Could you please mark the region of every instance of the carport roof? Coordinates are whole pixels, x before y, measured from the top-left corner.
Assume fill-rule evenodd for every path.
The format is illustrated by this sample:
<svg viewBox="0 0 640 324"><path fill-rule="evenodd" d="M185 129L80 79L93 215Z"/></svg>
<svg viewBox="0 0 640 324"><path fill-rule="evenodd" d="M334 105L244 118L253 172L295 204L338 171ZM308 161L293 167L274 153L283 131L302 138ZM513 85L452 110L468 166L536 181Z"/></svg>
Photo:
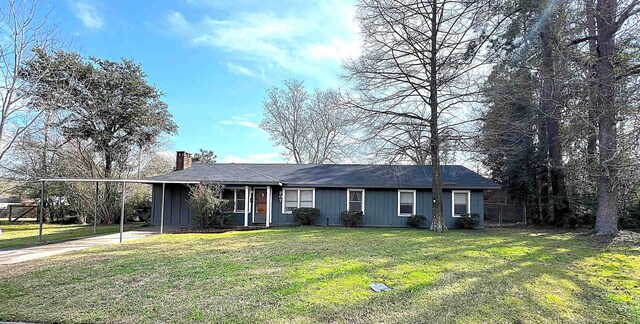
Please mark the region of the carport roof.
<svg viewBox="0 0 640 324"><path fill-rule="evenodd" d="M291 187L333 187L366 188L432 188L432 167L428 165L369 165L347 164L277 164L195 163L190 167L183 170L174 171L164 175L149 178L144 180L162 182L219 182L225 184L250 185L279 185ZM449 189L500 189L497 183L478 174L460 165L444 165L442 169L443 187Z"/></svg>

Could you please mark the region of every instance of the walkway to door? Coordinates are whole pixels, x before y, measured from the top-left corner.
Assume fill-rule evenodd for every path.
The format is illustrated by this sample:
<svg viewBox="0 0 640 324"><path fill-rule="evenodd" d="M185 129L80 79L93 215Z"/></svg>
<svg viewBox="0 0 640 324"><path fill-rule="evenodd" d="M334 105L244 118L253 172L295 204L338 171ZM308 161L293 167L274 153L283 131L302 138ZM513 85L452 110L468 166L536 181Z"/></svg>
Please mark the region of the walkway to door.
<svg viewBox="0 0 640 324"><path fill-rule="evenodd" d="M101 235L78 239L55 243L38 245L24 248L6 249L0 250L0 268L4 266L60 254L73 251L94 247L119 243L120 241L120 233ZM146 227L140 229L124 232L123 241L127 241L147 237L158 234L158 227Z"/></svg>

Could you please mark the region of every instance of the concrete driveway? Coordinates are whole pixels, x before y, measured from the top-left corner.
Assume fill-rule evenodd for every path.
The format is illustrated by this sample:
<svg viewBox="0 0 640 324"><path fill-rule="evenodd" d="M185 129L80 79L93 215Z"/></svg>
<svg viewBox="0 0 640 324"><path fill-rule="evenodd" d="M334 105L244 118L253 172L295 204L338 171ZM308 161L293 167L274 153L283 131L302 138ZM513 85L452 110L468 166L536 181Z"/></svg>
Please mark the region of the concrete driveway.
<svg viewBox="0 0 640 324"><path fill-rule="evenodd" d="M114 233L83 238L56 243L38 245L24 248L12 248L0 250L0 266L13 264L51 256L73 251L80 250L93 247L119 243L119 233ZM123 241L133 240L151 236L158 234L158 227L147 227L143 228L124 232Z"/></svg>

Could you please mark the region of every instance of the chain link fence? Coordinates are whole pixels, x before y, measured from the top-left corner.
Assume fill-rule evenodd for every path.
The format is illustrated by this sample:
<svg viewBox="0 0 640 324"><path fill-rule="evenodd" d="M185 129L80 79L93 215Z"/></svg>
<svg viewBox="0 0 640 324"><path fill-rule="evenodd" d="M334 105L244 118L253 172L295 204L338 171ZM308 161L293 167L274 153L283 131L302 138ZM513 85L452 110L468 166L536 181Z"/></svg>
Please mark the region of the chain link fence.
<svg viewBox="0 0 640 324"><path fill-rule="evenodd" d="M485 202L484 207L485 226L496 227L520 225L527 225L526 208L523 204L496 203L489 203Z"/></svg>

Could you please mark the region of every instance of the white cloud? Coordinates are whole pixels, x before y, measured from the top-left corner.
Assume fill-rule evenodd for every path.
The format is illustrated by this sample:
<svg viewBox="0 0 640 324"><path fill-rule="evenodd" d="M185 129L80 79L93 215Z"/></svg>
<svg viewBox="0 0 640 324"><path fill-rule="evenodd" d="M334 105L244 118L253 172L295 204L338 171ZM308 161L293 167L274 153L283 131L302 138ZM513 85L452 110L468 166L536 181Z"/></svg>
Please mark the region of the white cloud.
<svg viewBox="0 0 640 324"><path fill-rule="evenodd" d="M167 20L170 25L178 32L184 33L185 32L189 32L191 31L191 27L182 14L178 12L172 12L167 16Z"/></svg>
<svg viewBox="0 0 640 324"><path fill-rule="evenodd" d="M318 59L331 59L337 61L341 61L346 58L351 57L356 57L360 55L361 51L360 44L355 42L346 42L340 39L333 38L329 44L312 44L307 47L308 54L311 58Z"/></svg>
<svg viewBox="0 0 640 324"><path fill-rule="evenodd" d="M249 154L243 157L234 155L229 155L222 158L223 163L281 163L283 162L281 154L276 152L271 152L268 153Z"/></svg>
<svg viewBox="0 0 640 324"><path fill-rule="evenodd" d="M253 114L243 114L245 115L237 116L231 116L231 119L228 119L219 121L219 124L227 126L239 126L260 130L259 124L251 120L256 116Z"/></svg>
<svg viewBox="0 0 640 324"><path fill-rule="evenodd" d="M244 66L238 65L228 62L227 64L227 68L228 68L230 72L251 77L262 77L264 73L261 70L260 73L254 71L249 68Z"/></svg>
<svg viewBox="0 0 640 324"><path fill-rule="evenodd" d="M102 28L104 24L103 20L102 15L97 4L92 4L82 1L74 1L70 3L71 8L75 14L75 15L82 23L86 27L92 29L98 29Z"/></svg>
<svg viewBox="0 0 640 324"><path fill-rule="evenodd" d="M344 59L358 55L360 46L359 27L354 20L355 8L351 2L333 0L322 2L302 2L303 6L285 6L279 11L253 9L256 11L243 11L233 10L223 19L204 16L194 19L187 19L179 12L172 12L165 18L173 32L197 46L207 46L231 55L235 58L247 63L241 66L229 62L227 66L232 73L256 76L256 70L263 73L277 72L294 73L322 81L335 82L337 70Z"/></svg>
<svg viewBox="0 0 640 324"><path fill-rule="evenodd" d="M242 126L244 126L250 128L259 129L259 125L257 123L248 121L238 121L237 123Z"/></svg>

